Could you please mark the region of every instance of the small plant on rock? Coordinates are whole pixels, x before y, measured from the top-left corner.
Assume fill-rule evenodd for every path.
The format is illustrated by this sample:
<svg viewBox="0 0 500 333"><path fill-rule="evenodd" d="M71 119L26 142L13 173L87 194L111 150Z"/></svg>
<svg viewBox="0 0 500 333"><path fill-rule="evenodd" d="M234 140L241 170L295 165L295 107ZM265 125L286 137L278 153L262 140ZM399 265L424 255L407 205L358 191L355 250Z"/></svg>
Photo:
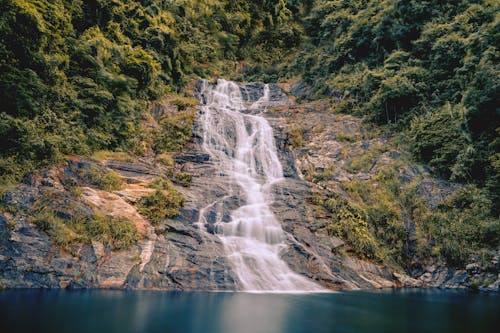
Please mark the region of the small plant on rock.
<svg viewBox="0 0 500 333"><path fill-rule="evenodd" d="M179 209L184 205L184 199L170 182L163 178L157 178L149 184L150 188L156 189L155 192L138 200L136 204L139 208L139 212L147 217L153 224L157 224L164 219L176 216L179 214Z"/></svg>

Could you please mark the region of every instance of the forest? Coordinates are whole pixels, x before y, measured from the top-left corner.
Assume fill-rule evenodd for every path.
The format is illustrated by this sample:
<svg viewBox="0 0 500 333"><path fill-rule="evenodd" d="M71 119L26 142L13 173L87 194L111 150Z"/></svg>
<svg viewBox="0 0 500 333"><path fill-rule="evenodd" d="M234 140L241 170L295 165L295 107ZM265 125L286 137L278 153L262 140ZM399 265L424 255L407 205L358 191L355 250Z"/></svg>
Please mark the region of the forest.
<svg viewBox="0 0 500 333"><path fill-rule="evenodd" d="M456 249L463 238L477 245L485 242L494 247L499 242L500 184L500 114L498 100L500 93L500 6L498 1L380 0L253 0L144 0L140 1L120 0L0 0L0 186L6 186L21 181L28 173L61 162L67 155L88 155L101 150L140 153L141 120L150 105L169 93L177 93L195 79L224 77L248 81L282 82L301 81L312 87L311 99L325 98L334 101L334 112L353 114L382 127L389 135L398 136L408 147L415 161L427 164L435 176L466 185L465 189L442 205L432 218L447 222L468 217L472 222L453 236L442 235L443 239L453 241ZM451 233L438 227L433 233ZM474 231L479 224L481 233L479 237Z"/></svg>

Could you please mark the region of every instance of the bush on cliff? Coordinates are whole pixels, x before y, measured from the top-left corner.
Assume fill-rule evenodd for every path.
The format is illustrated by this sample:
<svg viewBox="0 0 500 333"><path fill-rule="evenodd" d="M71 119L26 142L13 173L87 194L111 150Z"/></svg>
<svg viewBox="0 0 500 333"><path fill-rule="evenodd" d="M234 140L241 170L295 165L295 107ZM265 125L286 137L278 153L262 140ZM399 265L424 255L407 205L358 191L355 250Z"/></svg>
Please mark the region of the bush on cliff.
<svg viewBox="0 0 500 333"><path fill-rule="evenodd" d="M95 240L110 246L112 250L128 249L139 239L139 235L133 222L126 218L106 216L98 214L87 216L76 215L69 218L63 217L56 211L50 208L44 207L32 217L32 222L41 230L48 234L54 243L67 251L72 252L71 247L80 243L89 243Z"/></svg>
<svg viewBox="0 0 500 333"><path fill-rule="evenodd" d="M184 205L184 199L175 188L168 180L161 178L157 178L150 183L148 186L156 190L155 192L138 200L136 204L140 213L147 217L154 225L159 224L162 220L177 216L179 213L179 209Z"/></svg>

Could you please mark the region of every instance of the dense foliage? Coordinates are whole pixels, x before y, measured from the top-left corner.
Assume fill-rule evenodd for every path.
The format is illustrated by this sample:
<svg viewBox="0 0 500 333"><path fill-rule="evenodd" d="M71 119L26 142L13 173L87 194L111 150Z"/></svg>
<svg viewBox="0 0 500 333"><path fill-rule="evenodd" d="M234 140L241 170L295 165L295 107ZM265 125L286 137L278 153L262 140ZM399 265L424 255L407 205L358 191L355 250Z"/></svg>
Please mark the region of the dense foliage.
<svg viewBox="0 0 500 333"><path fill-rule="evenodd" d="M136 1L100 0L81 1L57 0L0 0L0 178L2 183L19 180L26 172L59 161L64 154L88 154L96 150L130 150L138 146L134 140L138 135L141 112L147 108L148 102L159 98L169 91L176 91L194 75L208 77L234 70L239 59L254 59L264 64L277 60L279 52L274 52L275 47L291 48L300 42L299 24L291 22L292 11L300 10L295 6L288 8L283 0L238 1L190 0L173 1L163 0Z"/></svg>
<svg viewBox="0 0 500 333"><path fill-rule="evenodd" d="M500 118L498 104L500 93L500 6L496 0L419 1L415 0L253 0L87 0L0 0L0 185L19 180L28 172L60 161L65 155L125 151L142 153L141 138L150 135L157 161L169 165L173 163L169 152L180 150L189 139L194 114L189 99L175 99L179 113L158 119L157 132L143 131L140 124L148 120L144 111L156 100L183 87L194 77L236 76L240 78L266 80L300 80L312 86L312 97L333 98L335 111L360 115L405 139L415 159L429 165L437 175L469 185L432 211L424 206L411 187L404 188L391 173L379 175L380 188L368 189L359 184L343 184L351 202L332 197L321 204L335 216L329 232L347 240L358 255L405 264L413 256L441 255L451 264L461 264L484 247L495 248L499 243L500 181ZM171 186L156 186L156 192L138 203L143 213L157 221L177 213L183 202ZM55 235L72 235L80 224L72 225L46 214L38 218L40 226ZM419 226L412 249L405 248L401 214L409 215ZM120 180L110 174L98 182L97 186L108 190L120 188ZM371 165L372 156L366 155L349 166L354 173ZM299 147L306 143L298 126L289 133L294 146ZM94 219L110 230L108 239L112 239L113 222ZM191 178L179 175L176 181L188 187Z"/></svg>
<svg viewBox="0 0 500 333"><path fill-rule="evenodd" d="M469 184L433 209L429 209L415 193L414 184L404 185L392 171L373 180L379 185L373 188L354 182L343 184L349 200L339 206L339 199L326 201L324 205L329 210L334 207L331 231L346 240L358 255L396 263L408 268L434 257L444 259L449 265L461 267L473 258L486 260L500 243L500 140L500 112L499 108L500 84L499 46L500 42L500 5L494 1L411 1L389 0L365 1L322 1L317 1L303 23L309 39L289 64L281 67L281 75L288 77L298 76L312 86L316 97L328 96L336 101L336 111L356 114L385 127L391 133L395 133L407 143L415 159L426 163L437 175L455 181ZM406 219L413 224L408 235L403 223ZM353 172L363 166L351 165Z"/></svg>
<svg viewBox="0 0 500 333"><path fill-rule="evenodd" d="M409 184L400 178L397 166L382 167L371 180L378 186L370 186L359 180L344 182L341 186L347 197L343 199L336 196L321 203L334 215L330 227L332 233L346 240L352 246L356 254L388 263L393 263L406 268L416 267L433 259L443 259L449 266L462 267L472 259L487 261L500 242L500 221L491 215L492 203L485 190L480 189L475 185L468 185L459 189L431 209L417 193L418 178Z"/></svg>
<svg viewBox="0 0 500 333"><path fill-rule="evenodd" d="M498 100L500 93L500 71L498 46L500 42L500 7L497 1L414 1L386 0L322 1L316 1L310 13L303 22L309 38L303 50L299 52L290 66L284 66L282 75L298 75L313 86L316 96L331 96L337 100L337 110L363 115L379 124L388 124L392 130L401 131L406 135L416 158L430 165L437 174L455 181L472 182L488 189L494 215L499 213L500 193L499 145L500 119Z"/></svg>
<svg viewBox="0 0 500 333"><path fill-rule="evenodd" d="M168 218L179 215L179 210L184 204L184 199L168 180L161 178L157 178L149 184L149 187L156 190L156 191L149 195L142 198L136 202L139 212L145 216L155 225Z"/></svg>

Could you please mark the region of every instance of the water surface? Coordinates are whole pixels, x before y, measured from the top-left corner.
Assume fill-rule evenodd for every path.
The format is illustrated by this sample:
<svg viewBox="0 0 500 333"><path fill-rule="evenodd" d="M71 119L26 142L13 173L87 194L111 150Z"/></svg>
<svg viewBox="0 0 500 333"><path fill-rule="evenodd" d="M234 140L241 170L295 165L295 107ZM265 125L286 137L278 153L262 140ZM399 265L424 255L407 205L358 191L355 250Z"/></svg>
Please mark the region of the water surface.
<svg viewBox="0 0 500 333"><path fill-rule="evenodd" d="M498 332L500 327L500 296L494 295L424 290L380 291L376 292L346 292L326 294L259 294L237 293L173 292L145 291L105 291L101 290L79 291L7 290L0 293L0 332L32 333L57 332L112 332L213 333L296 333L347 332L351 333L398 332Z"/></svg>

